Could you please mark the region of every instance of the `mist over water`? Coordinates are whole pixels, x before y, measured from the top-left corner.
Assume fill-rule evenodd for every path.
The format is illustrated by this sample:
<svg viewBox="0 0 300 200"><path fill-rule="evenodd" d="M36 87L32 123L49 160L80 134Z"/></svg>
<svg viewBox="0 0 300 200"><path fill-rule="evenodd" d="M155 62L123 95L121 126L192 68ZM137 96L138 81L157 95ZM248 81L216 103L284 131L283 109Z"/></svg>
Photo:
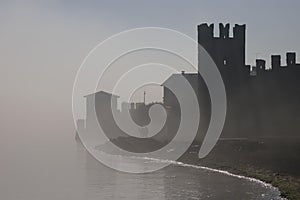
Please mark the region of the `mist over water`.
<svg viewBox="0 0 300 200"><path fill-rule="evenodd" d="M27 145L12 145L9 147L5 147L5 154L1 153L0 176L1 174L0 188L1 198L8 200L23 199L35 199L54 200L67 199L80 200L113 199L117 200L122 199L222 199L257 199L280 199L278 191L255 182L201 169L186 166L172 165L154 173L142 174L137 175L118 172L102 165L86 152L85 148L74 139L74 134L66 134L62 132L59 140L54 140L48 137L48 141L24 142ZM149 164L155 164L151 160ZM17 141L13 144L18 144ZM126 163L119 163L125 165Z"/></svg>
<svg viewBox="0 0 300 200"><path fill-rule="evenodd" d="M117 172L102 165L87 154L83 147L74 140L75 130L72 113L72 89L77 70L87 53L97 44L113 34L131 28L146 26L158 26L172 28L183 32L195 38L196 34L195 25L205 20L214 22L227 21L247 23L249 27L248 60L253 61L256 52L260 51L262 57L267 57L272 52L282 53L293 46L299 53L299 47L292 38L298 38L299 32L297 10L300 2L291 0L290 5L283 1L274 1L276 5L272 13L266 15L265 11L269 6L269 2L254 1L236 4L241 8L236 14L236 8L222 2L217 6L213 3L186 4L178 1L150 2L135 1L131 4L120 2L116 7L115 3L84 3L77 1L0 1L0 23L1 27L0 48L0 88L1 92L0 117L0 199L7 200L61 200L70 199L74 200L113 199L182 199L186 198L221 199L278 199L278 191L265 187L259 183L187 166L173 165L152 174L133 175ZM266 24L273 24L277 31L272 31ZM170 5L174 6L174 10L165 10ZM180 12L186 7L189 12ZM137 99L141 100L141 95L137 94ZM278 17L278 12L283 14Z"/></svg>
<svg viewBox="0 0 300 200"><path fill-rule="evenodd" d="M153 173L139 174L130 174L118 172L106 167L99 163L89 154L85 150L80 143L77 143L78 155L78 160L83 168L85 169L86 187L87 194L86 199L161 199L179 199L256 199L280 199L278 190L261 183L231 176L201 168L196 166L188 165L178 162L172 162L173 164L163 169ZM145 158L144 162L150 165L160 162L171 162L169 161L150 160L152 158ZM120 164L125 165L132 168L131 164L136 164L137 162L128 163L128 159L124 159L120 156Z"/></svg>

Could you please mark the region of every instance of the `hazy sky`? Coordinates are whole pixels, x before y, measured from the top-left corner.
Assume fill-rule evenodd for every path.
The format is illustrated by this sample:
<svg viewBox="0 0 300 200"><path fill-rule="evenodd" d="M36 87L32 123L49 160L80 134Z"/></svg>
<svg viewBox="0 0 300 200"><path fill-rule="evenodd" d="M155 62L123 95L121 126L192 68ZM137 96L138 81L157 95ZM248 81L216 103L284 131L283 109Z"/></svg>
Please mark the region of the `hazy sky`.
<svg viewBox="0 0 300 200"><path fill-rule="evenodd" d="M79 196L84 187L85 180L78 172L78 162L76 162L76 148L74 148L74 137L75 133L72 115L72 88L76 73L84 58L93 47L110 36L128 29L147 26L156 26L174 29L184 33L196 39L196 25L204 22L247 23L247 56L249 64L253 64L256 53L263 57L269 58L271 53L279 53L284 55L287 50L300 52L299 0L277 0L267 1L257 0L199 1L177 0L118 0L84 0L80 1L72 0L52 0L46 1L18 0L0 0L0 141L0 194L3 199L45 199L48 195L49 199L84 199Z"/></svg>
<svg viewBox="0 0 300 200"><path fill-rule="evenodd" d="M121 31L132 28L148 26L156 26L174 29L196 38L196 25L205 22L243 23L247 23L247 54L248 64L253 64L255 56L269 58L271 53L279 53L283 55L289 50L300 52L300 36L299 14L300 2L296 0L285 1L281 0L265 1L238 1L234 0L224 1L194 1L160 0L144 1L140 0L124 1L76 1L72 0L58 1L20 1L9 0L0 2L0 75L1 103L0 108L1 134L15 133L21 130L28 132L45 131L45 127L51 127L55 130L62 130L66 127L72 127L71 102L72 86L77 70L87 53L96 45L108 37Z"/></svg>

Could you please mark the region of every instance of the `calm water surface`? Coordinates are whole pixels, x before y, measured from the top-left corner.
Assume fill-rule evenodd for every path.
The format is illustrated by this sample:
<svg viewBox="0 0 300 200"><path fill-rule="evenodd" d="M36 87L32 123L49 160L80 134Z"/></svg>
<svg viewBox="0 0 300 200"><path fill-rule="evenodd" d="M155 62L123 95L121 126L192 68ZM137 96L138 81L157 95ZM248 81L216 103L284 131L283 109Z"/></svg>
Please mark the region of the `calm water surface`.
<svg viewBox="0 0 300 200"><path fill-rule="evenodd" d="M43 135L39 139L34 139L24 137L22 140L12 140L2 143L0 150L0 199L7 200L122 200L150 200L154 199L167 200L198 199L209 199L213 200L222 199L238 200L247 199L279 199L279 192L274 189L255 182L230 176L215 172L176 165L171 165L163 169L153 173L143 174L131 174L121 173L104 166L90 156L82 146L69 136L64 138L50 135L46 141Z"/></svg>
<svg viewBox="0 0 300 200"><path fill-rule="evenodd" d="M246 199L281 199L277 190L252 181L234 177L202 169L177 165L171 165L163 169L153 173L145 174L129 174L118 172L102 165L86 152L82 146L78 143L77 147L78 151L78 160L81 166L81 169L85 171L86 188L86 199L90 200L103 199L117 199L129 200L136 199L141 200L160 199L164 200L199 199L212 199L210 200L225 199L237 200Z"/></svg>

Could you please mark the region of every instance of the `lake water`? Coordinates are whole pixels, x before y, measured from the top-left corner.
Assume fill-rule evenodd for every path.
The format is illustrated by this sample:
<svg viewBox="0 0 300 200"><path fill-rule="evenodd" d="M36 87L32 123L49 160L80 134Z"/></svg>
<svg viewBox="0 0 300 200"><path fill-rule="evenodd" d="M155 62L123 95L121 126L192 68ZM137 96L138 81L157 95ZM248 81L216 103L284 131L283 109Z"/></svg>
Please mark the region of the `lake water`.
<svg viewBox="0 0 300 200"><path fill-rule="evenodd" d="M224 199L238 200L245 199L280 199L278 190L267 185L246 178L224 174L225 173L199 167L178 162L153 173L143 174L129 174L115 171L101 164L93 158L90 154L85 151L84 147L78 144L78 161L85 172L86 184L86 199L90 200L103 199L120 199L129 200L136 199L140 200L157 199L161 200L202 199L213 199L211 200Z"/></svg>
<svg viewBox="0 0 300 200"><path fill-rule="evenodd" d="M68 140L64 139L58 140L48 138L48 141L36 141L24 138L18 145L3 145L0 154L0 199L7 200L104 200L144 200L157 199L161 200L202 199L209 199L213 200L222 199L240 200L245 199L280 199L278 190L256 182L193 166L185 165L181 163L174 164L153 173L143 174L128 174L115 171L101 164L88 154L82 145L74 140Z"/></svg>

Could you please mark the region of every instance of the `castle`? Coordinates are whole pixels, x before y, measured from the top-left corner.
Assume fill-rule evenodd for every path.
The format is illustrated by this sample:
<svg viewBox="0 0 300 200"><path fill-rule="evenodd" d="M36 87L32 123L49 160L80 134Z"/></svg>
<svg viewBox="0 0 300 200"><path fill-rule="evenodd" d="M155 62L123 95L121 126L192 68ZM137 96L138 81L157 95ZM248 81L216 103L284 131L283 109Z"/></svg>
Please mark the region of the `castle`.
<svg viewBox="0 0 300 200"><path fill-rule="evenodd" d="M221 137L255 138L264 137L288 137L299 136L300 126L300 64L296 64L296 52L286 52L286 65L281 65L281 55L271 55L271 66L266 66L266 61L262 59L256 59L255 66L246 65L245 61L246 55L246 25L235 25L233 28L233 37L229 35L230 25L219 23L219 37L214 37L214 24L209 25L205 24L198 25L198 42L209 54L217 65L225 85L227 100L227 114L223 132ZM210 100L207 88L201 76L197 74L191 74L181 73L192 85L198 80L197 87L193 85L198 96L201 110L201 119L199 131L199 135L204 134L208 126L210 115ZM166 88L164 88L164 104L167 106L179 106L174 104L174 100L175 96ZM202 65L201 59L198 59L198 64L199 70ZM169 78L174 79L175 75Z"/></svg>
<svg viewBox="0 0 300 200"><path fill-rule="evenodd" d="M262 59L256 59L254 66L246 65L246 25L235 25L233 28L233 36L229 35L230 25L219 24L219 37L214 37L214 25L202 24L198 26L198 42L209 54L216 64L224 82L227 99L227 114L221 138L255 138L255 139L267 137L299 137L300 127L300 64L296 64L296 52L286 52L286 65L281 65L281 55L271 55L271 66L266 66L266 61ZM152 138L155 139L169 141L173 138L180 122L180 107L175 95L165 85L177 82L178 78L183 77L188 80L197 95L200 109L201 109L199 127L197 139L201 140L204 136L209 125L211 112L210 98L207 87L201 76L197 73L187 73L183 72L180 74L174 74L162 83L164 96L162 105L166 108L168 115L167 121L161 132ZM149 122L149 118L147 114L151 105L147 105L144 103L135 104L123 103L121 112L117 110L117 102L118 96L103 92L99 92L92 95L86 96L87 100L87 115L85 123L80 119L79 124L80 128L86 130L95 128L96 122L90 119L97 119L102 127L112 134L108 135L110 139L121 137L127 137L128 135L122 132L114 122L113 116L111 113L111 107L122 116L122 112L128 110L136 122L141 125L145 125ZM202 65L201 60L198 58L198 64L199 70Z"/></svg>

